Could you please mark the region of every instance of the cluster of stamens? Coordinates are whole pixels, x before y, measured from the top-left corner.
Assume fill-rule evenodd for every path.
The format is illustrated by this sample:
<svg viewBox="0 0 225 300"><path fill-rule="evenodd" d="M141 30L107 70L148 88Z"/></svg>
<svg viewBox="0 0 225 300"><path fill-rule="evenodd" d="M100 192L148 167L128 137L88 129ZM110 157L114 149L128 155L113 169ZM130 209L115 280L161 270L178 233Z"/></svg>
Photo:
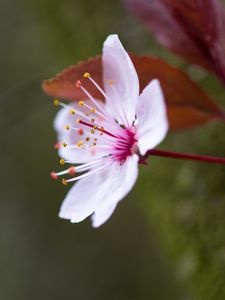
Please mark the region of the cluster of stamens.
<svg viewBox="0 0 225 300"><path fill-rule="evenodd" d="M74 109L57 99L54 100L54 105L66 108L71 115L78 116L76 119L77 126L69 124L66 124L64 128L68 131L76 131L81 138L73 144L71 145L64 141L60 143L55 144L55 149L59 149L59 147L64 147L70 149L90 149L90 154L94 155L97 149L105 149L106 153L100 158L88 163L77 166L70 167L66 170L57 173L52 171L51 176L54 179L58 179L59 176L68 175L73 176L78 173L84 173L79 176L68 179L63 178L61 182L65 185L72 181L75 181L99 170L104 167L113 160L118 160L121 164L125 160L127 156L133 154L133 151L136 151L135 125L130 126L126 118L126 114L122 112L123 116L121 114L99 85L92 79L89 73L85 73L83 76L91 81L94 85L108 101L114 110L116 115L120 115L120 122L105 111L104 107L98 103L83 86L79 79L75 84L76 87L82 90L85 95L93 105L88 104L83 100L81 100L77 103L83 108L80 110ZM63 165L66 163L73 163L60 158L60 164ZM106 137L103 144L98 144L104 134ZM109 79L108 84L113 88L114 81ZM109 123L110 131L105 128ZM124 124L120 124L122 119Z"/></svg>

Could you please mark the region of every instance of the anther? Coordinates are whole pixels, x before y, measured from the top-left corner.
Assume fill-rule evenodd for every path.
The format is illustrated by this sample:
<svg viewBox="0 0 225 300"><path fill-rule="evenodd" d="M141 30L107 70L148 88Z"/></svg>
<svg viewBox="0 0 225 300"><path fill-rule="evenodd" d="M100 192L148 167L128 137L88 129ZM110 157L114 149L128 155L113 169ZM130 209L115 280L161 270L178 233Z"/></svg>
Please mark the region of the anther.
<svg viewBox="0 0 225 300"><path fill-rule="evenodd" d="M79 135L83 135L83 128L79 128L78 131Z"/></svg>
<svg viewBox="0 0 225 300"><path fill-rule="evenodd" d="M67 143L64 142L62 143L63 147L67 147Z"/></svg>
<svg viewBox="0 0 225 300"><path fill-rule="evenodd" d="M97 126L95 125L93 125L93 129L97 129Z"/></svg>
<svg viewBox="0 0 225 300"><path fill-rule="evenodd" d="M91 76L90 75L88 72L85 72L83 75L83 77L87 78Z"/></svg>
<svg viewBox="0 0 225 300"><path fill-rule="evenodd" d="M92 118L89 120L93 123L96 121L94 120L96 119Z"/></svg>
<svg viewBox="0 0 225 300"><path fill-rule="evenodd" d="M54 99L53 102L54 105L57 106L59 105L59 100L58 99Z"/></svg>
<svg viewBox="0 0 225 300"><path fill-rule="evenodd" d="M79 101L79 103L78 103L80 106L84 106L84 101Z"/></svg>
<svg viewBox="0 0 225 300"><path fill-rule="evenodd" d="M75 110L73 109L71 109L70 112L70 114L74 115L75 114Z"/></svg>
<svg viewBox="0 0 225 300"><path fill-rule="evenodd" d="M60 144L58 143L57 142L54 146L54 147L57 151L60 147Z"/></svg>
<svg viewBox="0 0 225 300"><path fill-rule="evenodd" d="M90 141L90 137L86 137L86 142Z"/></svg>
<svg viewBox="0 0 225 300"><path fill-rule="evenodd" d="M71 167L68 169L68 173L71 175L74 175L76 172L75 167Z"/></svg>
<svg viewBox="0 0 225 300"><path fill-rule="evenodd" d="M67 124L65 127L66 130L69 130L70 128L69 124L68 126Z"/></svg>
<svg viewBox="0 0 225 300"><path fill-rule="evenodd" d="M62 184L66 186L68 183L66 179L64 177L62 180Z"/></svg>
<svg viewBox="0 0 225 300"><path fill-rule="evenodd" d="M80 88L82 84L80 80L77 80L75 84L77 88Z"/></svg>
<svg viewBox="0 0 225 300"><path fill-rule="evenodd" d="M81 140L79 141L78 141L76 145L77 147L81 147L83 145L83 141Z"/></svg>
<svg viewBox="0 0 225 300"><path fill-rule="evenodd" d="M94 108L93 108L89 111L92 113L96 113L96 109Z"/></svg>
<svg viewBox="0 0 225 300"><path fill-rule="evenodd" d="M89 131L93 134L96 132L94 131L96 130L92 129Z"/></svg>
<svg viewBox="0 0 225 300"><path fill-rule="evenodd" d="M59 162L60 162L61 165L64 165L65 163L65 161L62 157Z"/></svg>
<svg viewBox="0 0 225 300"><path fill-rule="evenodd" d="M51 172L50 175L52 179L57 180L58 178L57 174L55 172Z"/></svg>
<svg viewBox="0 0 225 300"><path fill-rule="evenodd" d="M92 145L95 146L96 146L96 143L94 141Z"/></svg>
<svg viewBox="0 0 225 300"><path fill-rule="evenodd" d="M94 142L97 142L97 138L94 138Z"/></svg>

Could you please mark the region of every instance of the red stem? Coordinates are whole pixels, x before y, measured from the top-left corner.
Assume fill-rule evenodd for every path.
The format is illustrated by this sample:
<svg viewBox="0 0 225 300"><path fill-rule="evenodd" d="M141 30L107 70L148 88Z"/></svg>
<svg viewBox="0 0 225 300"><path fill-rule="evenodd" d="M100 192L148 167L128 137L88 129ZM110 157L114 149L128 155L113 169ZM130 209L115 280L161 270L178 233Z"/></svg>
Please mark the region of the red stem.
<svg viewBox="0 0 225 300"><path fill-rule="evenodd" d="M147 160L148 156L157 156L174 158L179 159L193 160L196 161L212 163L219 164L225 164L225 158L220 157L204 156L191 154L185 153L172 152L170 151L160 150L152 149L154 150L149 150L143 158Z"/></svg>

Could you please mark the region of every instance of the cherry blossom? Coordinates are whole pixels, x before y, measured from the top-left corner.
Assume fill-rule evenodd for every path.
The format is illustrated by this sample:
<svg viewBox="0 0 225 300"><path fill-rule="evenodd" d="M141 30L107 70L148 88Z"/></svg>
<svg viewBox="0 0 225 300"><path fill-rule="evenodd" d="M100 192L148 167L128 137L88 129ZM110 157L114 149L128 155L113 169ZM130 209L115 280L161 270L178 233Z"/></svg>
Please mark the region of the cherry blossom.
<svg viewBox="0 0 225 300"><path fill-rule="evenodd" d="M100 226L111 216L117 205L132 189L138 177L138 169L139 157L145 155L147 151L155 148L166 136L168 129L168 122L163 93L158 80L152 80L144 89L140 95L139 90L139 80L133 64L128 54L124 49L117 35L109 35L103 45L103 74L104 90L99 86L89 73L84 73L84 82L79 81L74 84L86 94L86 98L68 105L55 99L55 104L63 106L56 116L54 124L58 137L60 161L62 165L67 164L73 165L64 171L56 173L52 171L51 176L55 179L61 176L70 175L69 179L61 179L64 184L77 181L67 194L60 208L59 216L74 223L79 222L90 216L94 227ZM104 103L94 98L85 88L85 80L90 80L95 87L100 91L105 99Z"/></svg>

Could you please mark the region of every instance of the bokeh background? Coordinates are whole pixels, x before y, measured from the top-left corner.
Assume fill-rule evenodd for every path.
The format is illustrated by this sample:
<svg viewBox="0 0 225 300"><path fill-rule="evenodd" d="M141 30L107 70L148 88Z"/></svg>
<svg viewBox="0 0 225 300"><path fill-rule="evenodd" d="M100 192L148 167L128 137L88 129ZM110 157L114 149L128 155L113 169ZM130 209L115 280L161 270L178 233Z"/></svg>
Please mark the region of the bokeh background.
<svg viewBox="0 0 225 300"><path fill-rule="evenodd" d="M43 80L53 76L67 66L101 53L102 43L109 33L118 33L125 47L132 52L158 56L186 71L196 81L219 103L224 107L225 93L219 82L201 69L188 65L162 48L142 26L128 14L119 0L41 0L37 1L19 0L0 0L0 72L0 124L1 136L0 159L1 163L0 202L0 300L54 299L75 300L192 300L225 300L225 168L221 166L152 157L147 167L140 166L140 176L134 189L119 206L110 220L99 229L92 229L88 220L79 224L72 224L57 217L58 209L68 188L50 179L49 172L58 168L58 156L53 148L56 138L52 125L57 110L52 104L52 100L41 91L41 84ZM225 156L224 124L215 122L201 127L180 132L170 133L161 147L170 150L212 155Z"/></svg>

